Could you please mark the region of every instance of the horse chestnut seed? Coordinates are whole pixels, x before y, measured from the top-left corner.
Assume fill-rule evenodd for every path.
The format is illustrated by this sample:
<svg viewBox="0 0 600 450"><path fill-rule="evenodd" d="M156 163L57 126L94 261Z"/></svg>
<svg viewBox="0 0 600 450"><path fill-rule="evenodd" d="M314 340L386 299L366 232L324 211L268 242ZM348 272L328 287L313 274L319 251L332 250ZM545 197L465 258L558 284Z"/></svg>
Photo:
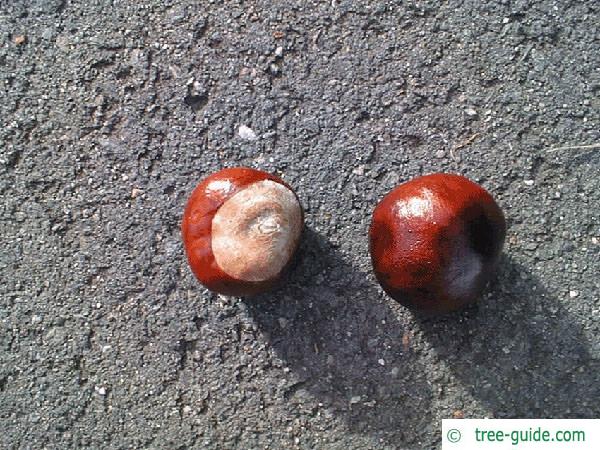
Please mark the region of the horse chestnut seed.
<svg viewBox="0 0 600 450"><path fill-rule="evenodd" d="M196 187L187 203L182 222L182 236L189 264L194 274L208 289L221 294L242 296L258 294L270 288L278 279L291 260L298 246L303 226L303 212L298 198L291 188L278 177L255 169L241 167L224 169L207 177Z"/></svg>
<svg viewBox="0 0 600 450"><path fill-rule="evenodd" d="M399 185L382 199L374 211L369 233L371 257L375 275L385 291L398 302L413 309L435 313L443 313L453 311L476 301L497 267L506 233L506 225L503 213L490 194L479 185L459 175L439 173L420 177Z"/></svg>

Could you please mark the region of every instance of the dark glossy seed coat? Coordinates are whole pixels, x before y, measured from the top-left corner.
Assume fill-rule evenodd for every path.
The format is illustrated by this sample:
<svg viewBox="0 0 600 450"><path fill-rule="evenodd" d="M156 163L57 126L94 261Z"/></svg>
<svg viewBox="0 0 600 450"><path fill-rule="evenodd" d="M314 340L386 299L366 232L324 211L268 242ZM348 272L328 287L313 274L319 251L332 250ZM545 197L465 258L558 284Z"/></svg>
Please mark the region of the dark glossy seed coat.
<svg viewBox="0 0 600 450"><path fill-rule="evenodd" d="M418 310L440 313L453 311L477 300L487 283L493 275L498 263L506 233L506 225L503 213L490 194L479 185L459 175L439 173L417 178L400 185L383 198L374 211L369 234L372 263L377 279L388 294L403 305Z"/></svg>

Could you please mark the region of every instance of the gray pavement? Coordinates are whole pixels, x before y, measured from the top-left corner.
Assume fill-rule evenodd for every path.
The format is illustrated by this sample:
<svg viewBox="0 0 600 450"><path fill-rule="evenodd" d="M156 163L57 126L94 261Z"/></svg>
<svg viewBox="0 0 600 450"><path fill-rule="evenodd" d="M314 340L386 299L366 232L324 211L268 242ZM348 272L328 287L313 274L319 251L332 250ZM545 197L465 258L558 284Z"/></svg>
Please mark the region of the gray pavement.
<svg viewBox="0 0 600 450"><path fill-rule="evenodd" d="M404 2L294 1L196 2L191 0L158 1L0 0L0 449L134 448L155 449L439 449L442 418L600 417L599 259L600 253L600 7L595 1L442 1ZM479 182L493 194L506 213L509 229L501 270L478 307L442 318L417 317L384 295L371 272L366 238L370 215L378 199L402 180L437 171L459 172ZM186 198L199 180L214 170L243 164L279 174L296 189L306 211L306 231L296 265L279 289L249 301L209 294L194 278L184 258L178 227Z"/></svg>

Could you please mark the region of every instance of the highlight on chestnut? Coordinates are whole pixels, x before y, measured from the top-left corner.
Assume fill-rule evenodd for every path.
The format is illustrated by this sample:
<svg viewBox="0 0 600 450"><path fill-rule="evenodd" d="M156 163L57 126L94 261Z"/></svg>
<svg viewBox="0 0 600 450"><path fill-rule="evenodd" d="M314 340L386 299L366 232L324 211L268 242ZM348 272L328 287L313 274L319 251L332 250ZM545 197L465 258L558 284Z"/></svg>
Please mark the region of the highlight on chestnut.
<svg viewBox="0 0 600 450"><path fill-rule="evenodd" d="M303 212L299 199L290 186L278 177L259 170L243 167L224 169L209 176L200 182L188 200L181 225L183 242L190 267L200 282L210 290L225 295L247 296L261 293L271 288L280 278L292 260L299 243L303 227Z"/></svg>
<svg viewBox="0 0 600 450"><path fill-rule="evenodd" d="M385 196L374 209L369 233L370 251L373 268L377 279L386 293L403 305L416 310L433 313L442 313L454 311L477 301L489 280L493 277L499 261L506 233L506 222L502 211L491 195L479 185L458 174L438 173L419 177L399 185Z"/></svg>

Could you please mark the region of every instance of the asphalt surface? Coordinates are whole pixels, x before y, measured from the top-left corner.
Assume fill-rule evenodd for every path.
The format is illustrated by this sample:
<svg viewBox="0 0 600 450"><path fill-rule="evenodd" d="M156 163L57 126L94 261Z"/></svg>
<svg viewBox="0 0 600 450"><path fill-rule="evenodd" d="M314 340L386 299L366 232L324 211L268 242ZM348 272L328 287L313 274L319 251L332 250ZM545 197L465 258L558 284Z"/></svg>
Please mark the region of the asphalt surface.
<svg viewBox="0 0 600 450"><path fill-rule="evenodd" d="M1 449L134 448L161 449L215 448L424 449L440 447L442 418L600 418L599 260L600 256L600 6L594 1L269 2L151 1L0 0L0 420ZM370 215L378 199L401 181L436 171L458 172L478 181L493 194L506 213L509 227L501 270L477 308L441 318L417 317L384 295L371 272L366 238ZM251 300L220 297L205 290L193 277L183 254L179 226L187 196L202 177L222 167L247 165L279 174L296 189L306 211L306 229L297 263L279 289Z"/></svg>

